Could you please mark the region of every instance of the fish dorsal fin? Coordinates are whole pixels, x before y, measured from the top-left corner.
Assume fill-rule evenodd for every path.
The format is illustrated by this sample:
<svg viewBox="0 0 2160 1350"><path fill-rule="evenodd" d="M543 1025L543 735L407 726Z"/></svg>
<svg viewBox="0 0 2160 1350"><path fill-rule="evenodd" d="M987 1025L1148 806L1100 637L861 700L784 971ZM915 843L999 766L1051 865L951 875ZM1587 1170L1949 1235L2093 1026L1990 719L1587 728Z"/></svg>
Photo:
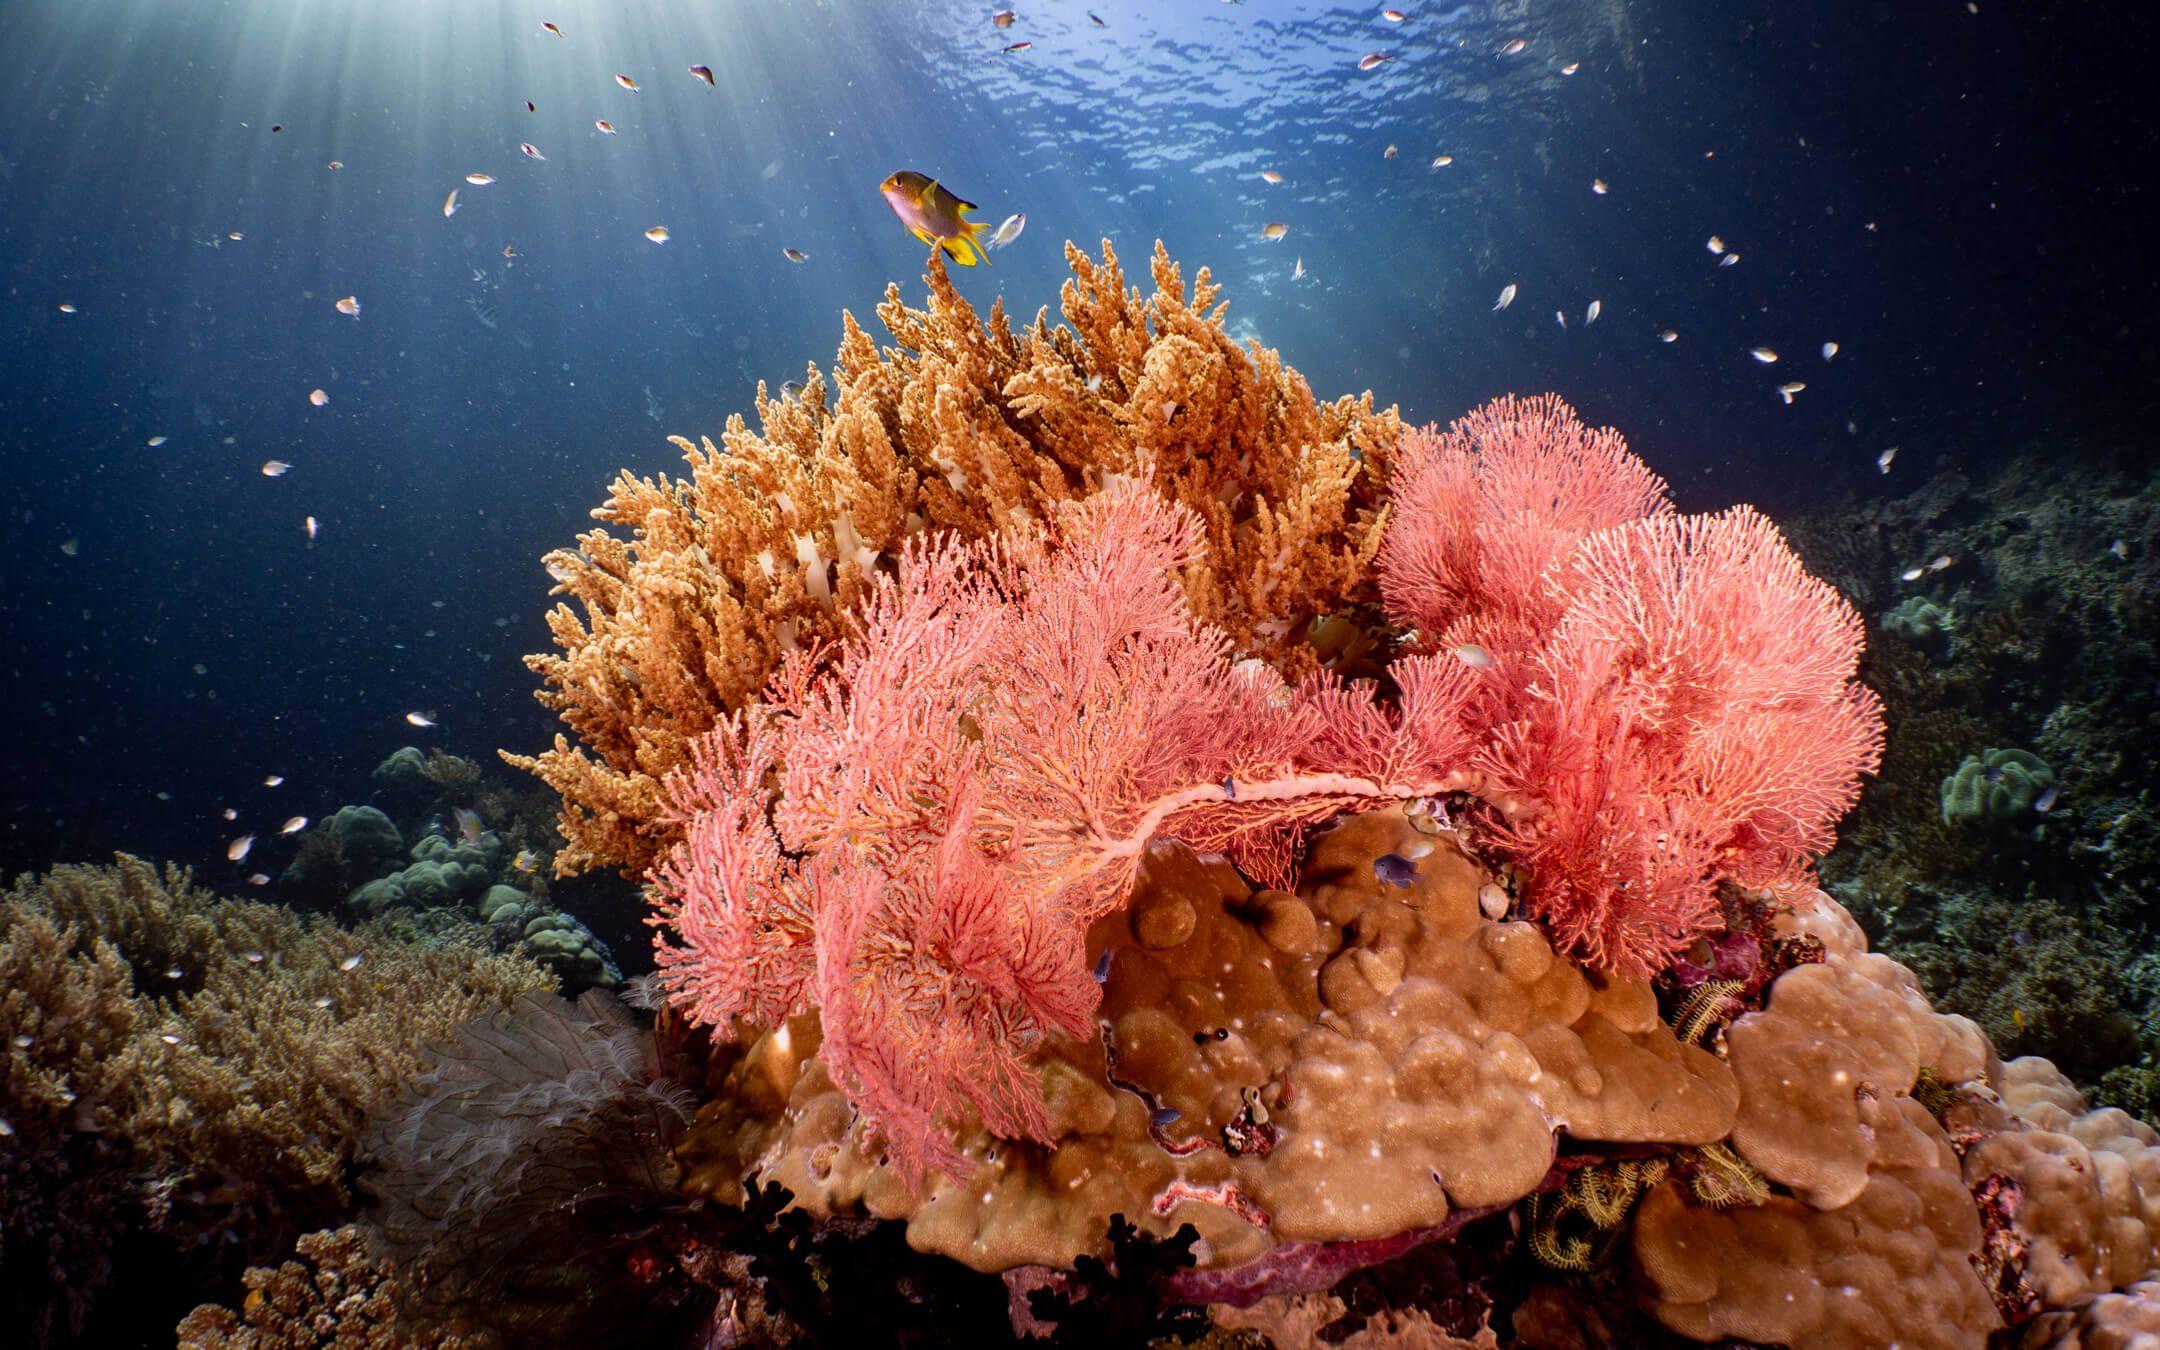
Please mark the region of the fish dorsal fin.
<svg viewBox="0 0 2160 1350"><path fill-rule="evenodd" d="M939 180L930 179L918 197L918 202L927 205L940 187ZM976 204L961 198L947 190L955 203L958 213L979 209Z"/></svg>

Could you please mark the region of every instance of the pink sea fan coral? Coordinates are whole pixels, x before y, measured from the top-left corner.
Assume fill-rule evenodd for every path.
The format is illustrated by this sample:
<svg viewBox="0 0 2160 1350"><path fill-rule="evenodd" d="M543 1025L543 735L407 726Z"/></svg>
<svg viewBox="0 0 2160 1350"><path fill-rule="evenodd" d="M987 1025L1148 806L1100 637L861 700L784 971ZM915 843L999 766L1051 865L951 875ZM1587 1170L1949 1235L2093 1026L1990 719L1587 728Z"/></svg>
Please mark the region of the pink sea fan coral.
<svg viewBox="0 0 2160 1350"><path fill-rule="evenodd" d="M1496 837L1530 872L1529 907L1588 962L1628 975L1650 975L1718 921L1713 885L1722 878L1750 887L1780 888L1802 882L1811 858L1832 843L1831 827L1856 798L1859 778L1879 763L1883 732L1877 700L1853 679L1863 641L1859 617L1831 588L1807 574L1768 520L1744 506L1712 517L1652 516L1589 536L1547 578L1563 604L1551 638L1522 659L1511 719L1496 726L1481 762L1502 789L1541 800L1546 811L1532 820L1497 822Z"/></svg>
<svg viewBox="0 0 2160 1350"><path fill-rule="evenodd" d="M822 1061L884 1135L903 1176L959 1165L950 1130L970 1113L1000 1136L1043 1136L1049 1127L1026 1056L1047 1033L1085 1034L1098 994L1081 952L1086 925L1123 902L1149 840L1163 835L1235 857L1254 874L1287 880L1297 830L1358 804L1438 790L1437 765L1465 761L1473 744L1456 707L1468 678L1444 667L1406 667L1402 708L1379 708L1371 691L1318 682L1295 691L1265 667L1233 664L1225 637L1193 620L1177 575L1201 545L1193 513L1141 489L1119 489L1064 509L1054 533L1026 529L986 542L918 541L868 598L856 633L829 653L792 656L761 702L714 729L668 786L686 836L654 869L661 968L693 1017L716 1024L738 1015L766 1024L814 1004L823 1016Z"/></svg>
<svg viewBox="0 0 2160 1350"><path fill-rule="evenodd" d="M1443 647L1471 641L1499 650L1521 650L1543 639L1557 619L1563 596L1550 585L1551 570L1588 534L1648 516L1671 515L1665 482L1631 453L1617 431L1587 429L1557 395L1502 397L1460 418L1442 434L1425 427L1404 434L1390 486L1397 518L1377 559L1381 591L1395 620Z"/></svg>

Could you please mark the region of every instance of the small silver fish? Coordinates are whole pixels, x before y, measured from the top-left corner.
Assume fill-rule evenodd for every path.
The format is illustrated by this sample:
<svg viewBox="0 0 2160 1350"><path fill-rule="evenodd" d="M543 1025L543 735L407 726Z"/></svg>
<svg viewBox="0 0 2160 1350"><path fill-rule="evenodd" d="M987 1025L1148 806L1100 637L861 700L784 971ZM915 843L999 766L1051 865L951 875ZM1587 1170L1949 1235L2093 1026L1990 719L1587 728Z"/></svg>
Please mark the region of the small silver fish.
<svg viewBox="0 0 2160 1350"><path fill-rule="evenodd" d="M1678 335L1676 330L1668 328L1661 331L1658 335L1659 342L1670 344L1677 341Z"/></svg>
<svg viewBox="0 0 2160 1350"><path fill-rule="evenodd" d="M255 836L251 833L238 837L228 845L227 854L228 859L235 862L244 861L252 847Z"/></svg>
<svg viewBox="0 0 2160 1350"><path fill-rule="evenodd" d="M1488 669L1494 665L1494 658L1489 651L1476 643L1465 643L1452 648L1450 653L1466 665L1474 669Z"/></svg>
<svg viewBox="0 0 2160 1350"><path fill-rule="evenodd" d="M1839 344L1833 340L1822 343L1821 350L1822 359L1827 362L1835 357L1840 349Z"/></svg>
<svg viewBox="0 0 2160 1350"><path fill-rule="evenodd" d="M1110 975L1112 964L1113 954L1111 950L1105 949L1101 954L1094 968L1094 979L1099 984L1105 983Z"/></svg>
<svg viewBox="0 0 2160 1350"><path fill-rule="evenodd" d="M1362 72L1369 72L1392 59L1389 55L1375 52L1363 56L1357 64L1357 69Z"/></svg>
<svg viewBox="0 0 2160 1350"><path fill-rule="evenodd" d="M1898 452L1899 447L1893 445L1881 452L1876 461L1880 472L1885 475L1889 473Z"/></svg>
<svg viewBox="0 0 2160 1350"><path fill-rule="evenodd" d="M430 714L412 710L405 715L405 720L411 725L418 728L432 728L438 725L434 717Z"/></svg>
<svg viewBox="0 0 2160 1350"><path fill-rule="evenodd" d="M2116 539L2109 547L2109 553L2117 559L2126 559L2129 551L2126 541L2122 539Z"/></svg>
<svg viewBox="0 0 2160 1350"><path fill-rule="evenodd" d="M2045 814L2052 812L2059 798L2060 787L2051 785L2043 791L2033 804L2033 808L2036 813Z"/></svg>
<svg viewBox="0 0 2160 1350"><path fill-rule="evenodd" d="M1154 1130L1164 1130L1182 1118L1182 1112L1175 1107L1163 1107L1150 1112L1150 1128Z"/></svg>
<svg viewBox="0 0 2160 1350"><path fill-rule="evenodd" d="M282 825L280 831L280 835L289 835L297 832L305 828L309 822L309 817L302 815L296 815L287 819Z"/></svg>
<svg viewBox="0 0 2160 1350"><path fill-rule="evenodd" d="M1776 363L1779 359L1778 353L1773 349L1767 347L1759 346L1750 349L1749 355L1759 363L1770 364Z"/></svg>
<svg viewBox="0 0 2160 1350"><path fill-rule="evenodd" d="M1017 240L1027 224L1027 215L1023 212L1009 215L997 228L988 242L988 247L1001 248Z"/></svg>
<svg viewBox="0 0 2160 1350"><path fill-rule="evenodd" d="M1793 403L1795 395L1805 389L1806 385L1802 382L1794 381L1782 384L1777 387L1777 392L1785 404L1789 405Z"/></svg>
<svg viewBox="0 0 2160 1350"><path fill-rule="evenodd" d="M1516 297L1519 288L1516 283L1511 282L1504 286L1491 309L1496 312L1502 310L1510 306Z"/></svg>
<svg viewBox="0 0 2160 1350"><path fill-rule="evenodd" d="M350 972L356 969L362 962L362 954L354 953L343 959L339 964L339 969L344 972Z"/></svg>
<svg viewBox="0 0 2160 1350"><path fill-rule="evenodd" d="M1601 300L1593 299L1588 306L1585 314L1584 323L1586 327L1596 321L1601 313Z"/></svg>

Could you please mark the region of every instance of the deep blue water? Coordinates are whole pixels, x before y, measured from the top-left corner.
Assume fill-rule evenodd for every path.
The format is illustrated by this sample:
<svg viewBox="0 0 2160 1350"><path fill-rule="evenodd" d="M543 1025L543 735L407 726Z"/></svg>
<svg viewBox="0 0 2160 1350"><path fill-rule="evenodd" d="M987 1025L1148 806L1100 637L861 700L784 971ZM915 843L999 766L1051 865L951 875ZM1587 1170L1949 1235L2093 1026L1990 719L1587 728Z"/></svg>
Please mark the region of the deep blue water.
<svg viewBox="0 0 2160 1350"><path fill-rule="evenodd" d="M543 744L553 729L518 658L545 645L543 551L569 541L617 469L671 469L666 433L715 433L755 388L831 359L843 307L865 319L889 280L919 299L922 253L878 199L877 182L903 166L932 174L1027 233L961 285L1024 316L1056 298L1063 240L1113 238L1136 276L1154 239L1223 282L1234 326L1283 351L1322 396L1369 387L1415 420L1446 420L1495 392L1558 389L1595 421L1615 423L1696 508L1744 498L1785 510L1874 479L1877 452L1901 444L1900 476L2039 439L2137 436L2154 374L2152 21L2122 7L1921 0L1876 4L1419 2L1395 26L1373 5L1179 0L1031 4L1003 31L986 3L421 3L417 0L6 0L0 11L0 468L0 677L7 692L0 872L127 849L202 865L224 881L228 806L252 825L362 797L369 767L415 734L404 713L436 710L436 743L470 756ZM1743 258L1722 269L1704 241L1715 233Z"/></svg>

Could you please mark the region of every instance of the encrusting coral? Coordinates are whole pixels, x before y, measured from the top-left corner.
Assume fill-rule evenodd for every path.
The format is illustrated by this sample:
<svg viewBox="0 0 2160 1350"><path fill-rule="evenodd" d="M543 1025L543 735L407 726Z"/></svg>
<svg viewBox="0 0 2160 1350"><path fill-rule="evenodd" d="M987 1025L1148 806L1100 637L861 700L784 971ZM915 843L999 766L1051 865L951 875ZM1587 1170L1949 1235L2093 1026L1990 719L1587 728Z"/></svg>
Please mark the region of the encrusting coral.
<svg viewBox="0 0 2160 1350"><path fill-rule="evenodd" d="M929 528L976 539L1131 478L1196 512L1204 540L1182 576L1195 615L1225 630L1239 656L1260 657L1293 677L1355 652L1377 596L1368 570L1384 528L1380 488L1400 422L1366 395L1322 404L1273 351L1232 339L1206 269L1191 284L1158 246L1152 297L1130 288L1107 240L1099 263L1069 244L1062 327L1043 314L1016 332L998 305L983 322L933 259L927 309L908 308L894 285L877 311L896 345L881 349L850 315L831 377L812 368L796 397L758 398L761 433L732 417L718 444L677 439L689 469L683 478L619 476L593 530L546 560L565 602L548 616L560 652L528 658L570 733L536 756L505 756L538 774L562 795L560 876L606 866L640 876L680 834L663 801L661 780L687 761L692 742L759 692L789 650L836 637L905 541Z"/></svg>
<svg viewBox="0 0 2160 1350"><path fill-rule="evenodd" d="M278 1244L341 1213L349 1199L348 1174L369 1112L388 1100L420 1063L423 1046L471 1017L552 982L534 965L468 945L403 943L367 927L352 931L272 905L220 899L196 885L187 872L120 855L110 867L64 866L0 890L0 1073L1 1308L16 1326L79 1327L107 1282L128 1282L137 1297L165 1272L112 1271L113 1245L128 1232L151 1234L202 1273L236 1234Z"/></svg>

